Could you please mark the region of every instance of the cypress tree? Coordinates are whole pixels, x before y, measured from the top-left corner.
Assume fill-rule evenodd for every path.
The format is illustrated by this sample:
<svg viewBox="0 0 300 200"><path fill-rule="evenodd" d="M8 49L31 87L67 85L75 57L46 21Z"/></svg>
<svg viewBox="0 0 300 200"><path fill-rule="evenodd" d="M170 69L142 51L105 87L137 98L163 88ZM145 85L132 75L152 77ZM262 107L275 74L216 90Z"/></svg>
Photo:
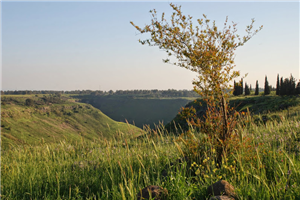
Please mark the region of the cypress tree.
<svg viewBox="0 0 300 200"><path fill-rule="evenodd" d="M241 79L240 92L241 96L243 93L243 79Z"/></svg>
<svg viewBox="0 0 300 200"><path fill-rule="evenodd" d="M270 94L270 90L267 78L267 76L265 76L265 82L264 91L264 95L269 95Z"/></svg>
<svg viewBox="0 0 300 200"><path fill-rule="evenodd" d="M287 78L286 77L283 81L282 88L282 95L289 95L290 92L289 89L290 80Z"/></svg>
<svg viewBox="0 0 300 200"><path fill-rule="evenodd" d="M250 95L250 92L249 87L247 83L245 83L245 96L248 95Z"/></svg>
<svg viewBox="0 0 300 200"><path fill-rule="evenodd" d="M259 94L259 90L258 79L256 82L255 95L258 95Z"/></svg>
<svg viewBox="0 0 300 200"><path fill-rule="evenodd" d="M236 83L234 80L234 90L233 95L238 96L238 95L242 95L243 93L243 87L242 83L243 85L243 80L242 79L238 82L240 83Z"/></svg>
<svg viewBox="0 0 300 200"><path fill-rule="evenodd" d="M300 81L299 81L296 88L296 93L294 94L299 95L300 95Z"/></svg>
<svg viewBox="0 0 300 200"><path fill-rule="evenodd" d="M238 92L239 90L239 95L242 95L242 91L243 85L241 85L241 80L239 83L239 88Z"/></svg>
<svg viewBox="0 0 300 200"><path fill-rule="evenodd" d="M237 87L236 84L235 79L234 81L234 86L233 95L236 96L237 94L237 88L235 87Z"/></svg>
<svg viewBox="0 0 300 200"><path fill-rule="evenodd" d="M280 86L279 77L279 73L277 77L276 91L276 95L279 95Z"/></svg>
<svg viewBox="0 0 300 200"><path fill-rule="evenodd" d="M281 77L280 82L279 93L281 96L284 95L284 88L283 81L283 77Z"/></svg>
<svg viewBox="0 0 300 200"><path fill-rule="evenodd" d="M295 81L294 77L291 75L293 74L291 74L289 82L289 94L287 95L295 95L296 82Z"/></svg>

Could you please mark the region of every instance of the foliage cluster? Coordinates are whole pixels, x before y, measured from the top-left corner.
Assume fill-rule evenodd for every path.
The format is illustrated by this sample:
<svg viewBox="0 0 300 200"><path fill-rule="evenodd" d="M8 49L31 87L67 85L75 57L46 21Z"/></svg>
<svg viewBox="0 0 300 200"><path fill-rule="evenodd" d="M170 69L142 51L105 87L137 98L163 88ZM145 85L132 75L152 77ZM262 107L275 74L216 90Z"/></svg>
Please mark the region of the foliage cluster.
<svg viewBox="0 0 300 200"><path fill-rule="evenodd" d="M281 96L286 95L300 95L300 81L296 86L296 80L291 74L290 78L285 78L284 80L282 76L279 83L279 75L278 73L277 79L277 83L276 94Z"/></svg>
<svg viewBox="0 0 300 200"><path fill-rule="evenodd" d="M279 73L277 77L276 87L276 95L282 95L280 96L287 95L296 95L300 94L300 83L299 81L296 85L296 80L291 74L290 78L285 78L285 80L282 76L280 80L279 78ZM234 84L233 95L235 96L242 95L243 93L243 79L241 79L237 84L234 80ZM267 79L267 76L265 76L264 91L263 95L269 95L275 88L272 88ZM251 84L250 86L250 90L247 83L245 83L244 94L246 95L250 95L251 89ZM255 95L259 95L259 85L257 80L256 82Z"/></svg>
<svg viewBox="0 0 300 200"><path fill-rule="evenodd" d="M37 96L27 95L21 96L23 95L17 96L7 96L3 95L1 98L1 104L4 105L8 104L24 106L40 106L52 104L61 104L66 102L68 98L64 96L63 98L60 94L51 94L49 95Z"/></svg>
<svg viewBox="0 0 300 200"><path fill-rule="evenodd" d="M237 83L234 81L233 95L236 96L244 94L243 93L243 79L242 79L238 82L240 83Z"/></svg>

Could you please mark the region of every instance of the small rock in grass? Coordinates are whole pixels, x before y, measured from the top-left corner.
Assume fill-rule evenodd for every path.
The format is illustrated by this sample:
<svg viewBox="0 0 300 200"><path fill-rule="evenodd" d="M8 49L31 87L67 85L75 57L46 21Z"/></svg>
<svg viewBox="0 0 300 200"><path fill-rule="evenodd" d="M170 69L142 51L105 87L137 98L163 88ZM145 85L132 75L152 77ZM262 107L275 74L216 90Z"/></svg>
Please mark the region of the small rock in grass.
<svg viewBox="0 0 300 200"><path fill-rule="evenodd" d="M235 197L236 195L234 191L234 187L226 181L224 180L220 180L207 188L207 193L212 196L218 196L223 195L223 194L228 196L229 197Z"/></svg>
<svg viewBox="0 0 300 200"><path fill-rule="evenodd" d="M167 190L163 188L158 186L151 185L146 187L141 190L140 191L137 195L137 200L147 200L155 198L153 199L155 200L163 200L167 196L168 192Z"/></svg>

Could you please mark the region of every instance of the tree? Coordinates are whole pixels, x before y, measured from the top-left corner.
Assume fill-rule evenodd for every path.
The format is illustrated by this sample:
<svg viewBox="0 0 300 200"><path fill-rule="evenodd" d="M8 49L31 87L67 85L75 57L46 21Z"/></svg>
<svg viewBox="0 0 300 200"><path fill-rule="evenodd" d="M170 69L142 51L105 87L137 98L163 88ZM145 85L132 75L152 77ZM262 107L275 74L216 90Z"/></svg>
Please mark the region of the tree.
<svg viewBox="0 0 300 200"><path fill-rule="evenodd" d="M250 83L250 95L252 91L252 87Z"/></svg>
<svg viewBox="0 0 300 200"><path fill-rule="evenodd" d="M250 95L250 91L249 87L247 83L245 83L245 95Z"/></svg>
<svg viewBox="0 0 300 200"><path fill-rule="evenodd" d="M267 76L265 76L265 80L264 91L264 95L269 95L270 93L270 89L269 84L267 78Z"/></svg>
<svg viewBox="0 0 300 200"><path fill-rule="evenodd" d="M280 82L280 86L279 93L282 97L283 94L284 96L285 90L283 83L283 77L281 77Z"/></svg>
<svg viewBox="0 0 300 200"><path fill-rule="evenodd" d="M259 93L259 88L258 79L256 82L255 95L258 95Z"/></svg>
<svg viewBox="0 0 300 200"><path fill-rule="evenodd" d="M239 82L240 83L236 83L234 80L234 86L233 95L236 96L241 95L242 94L243 86L242 84L243 82L242 78Z"/></svg>
<svg viewBox="0 0 300 200"><path fill-rule="evenodd" d="M279 75L279 73L277 77L276 90L276 95L279 95L280 88Z"/></svg>
<svg viewBox="0 0 300 200"><path fill-rule="evenodd" d="M25 100L25 105L28 106L33 106L35 104L34 100L33 100L29 98Z"/></svg>
<svg viewBox="0 0 300 200"><path fill-rule="evenodd" d="M242 77L241 81L240 85L241 83L240 88L240 93L242 96L243 92L243 79Z"/></svg>
<svg viewBox="0 0 300 200"><path fill-rule="evenodd" d="M235 81L234 79L234 83L233 87L234 85L233 94L235 96L237 96L237 86Z"/></svg>
<svg viewBox="0 0 300 200"><path fill-rule="evenodd" d="M296 79L291 75L293 74L290 75L289 84L288 95L295 95L296 83Z"/></svg>
<svg viewBox="0 0 300 200"><path fill-rule="evenodd" d="M113 95L114 93L114 91L112 90L110 90L108 91L109 95Z"/></svg>
<svg viewBox="0 0 300 200"><path fill-rule="evenodd" d="M296 89L296 94L299 95L300 95L300 80L297 84Z"/></svg>
<svg viewBox="0 0 300 200"><path fill-rule="evenodd" d="M147 44L150 46L158 46L160 49L165 50L168 56L174 56L178 62L171 62L168 58L163 60L164 62L176 65L190 70L194 72L198 73L198 79L193 81L194 90L202 96L208 107L206 114L206 119L212 123L216 123L212 119L213 113L209 110L219 110L222 114L222 128L218 134L216 129L214 133L209 133L213 137L217 137L223 145L226 139L230 137L233 130L229 132L228 118L227 116L228 112L227 108L228 104L226 91L232 90L231 81L240 75L239 71L233 71L234 66L234 53L237 47L243 46L249 39L262 29L262 25L259 29L253 31L254 18L251 24L246 29L246 36L241 38L237 33L236 24L228 25L228 17L226 18L223 29L219 30L215 23L215 21L211 24L207 16L203 14L203 18L197 20L198 25L193 26L192 17L183 15L181 11L181 6L177 6L171 3L170 5L174 11L171 17L170 23L166 20L163 12L160 19L158 19L156 10L149 10L152 16L151 23L143 28L139 27L132 22L129 22L141 33L150 33L150 39L138 40L142 45ZM218 106L220 109L213 109Z"/></svg>
<svg viewBox="0 0 300 200"><path fill-rule="evenodd" d="M281 77L280 84L280 86L279 95L283 96L284 95L295 95L296 93L296 80L292 75L292 73L290 77L291 78L287 78L283 79L283 77Z"/></svg>

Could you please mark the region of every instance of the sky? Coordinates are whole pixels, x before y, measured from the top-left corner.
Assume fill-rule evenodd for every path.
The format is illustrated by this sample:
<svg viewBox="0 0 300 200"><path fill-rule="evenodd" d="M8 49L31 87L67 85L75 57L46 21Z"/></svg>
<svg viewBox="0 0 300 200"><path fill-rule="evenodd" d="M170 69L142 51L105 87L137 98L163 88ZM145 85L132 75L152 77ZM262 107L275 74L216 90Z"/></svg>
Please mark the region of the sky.
<svg viewBox="0 0 300 200"><path fill-rule="evenodd" d="M167 58L167 54L161 49L140 44L137 40L151 37L149 35L141 34L131 25L130 21L141 27L151 22L151 16L149 11L155 8L160 16L163 11L167 19L171 18L172 10L168 3L172 1L150 2L104 2L100 1L82 2L67 1L63 2L47 1L15 1L1 1L2 67L2 81L1 86L2 90L101 90L105 91L112 90L155 89L163 90L170 89L186 89L190 91L193 87L192 82L197 74L186 69L163 63L162 59ZM263 87L266 75L270 85L275 86L278 73L281 77L288 78L292 73L295 78L299 80L299 2L203 2L199 1L187 2L174 1L176 5L181 5L183 14L190 15L195 19L200 19L204 13L210 19L216 21L216 25L221 29L227 15L230 21L236 22L239 35L245 35L245 27L251 23L251 19L255 18L254 29L263 25L263 29L243 46L236 50L235 69L240 71L242 75L249 73L244 80L254 88L256 80L260 81L258 86Z"/></svg>

